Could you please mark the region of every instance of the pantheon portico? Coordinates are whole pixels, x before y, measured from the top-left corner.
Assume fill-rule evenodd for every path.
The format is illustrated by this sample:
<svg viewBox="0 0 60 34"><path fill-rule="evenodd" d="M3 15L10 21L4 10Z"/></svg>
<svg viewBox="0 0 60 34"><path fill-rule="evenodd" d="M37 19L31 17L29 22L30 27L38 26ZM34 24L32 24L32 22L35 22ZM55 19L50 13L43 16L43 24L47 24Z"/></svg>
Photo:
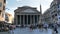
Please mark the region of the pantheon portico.
<svg viewBox="0 0 60 34"><path fill-rule="evenodd" d="M14 23L17 25L31 25L31 24L35 25L39 23L40 16L40 12L35 8L27 6L22 6L24 7L19 7L13 12L15 13L14 16Z"/></svg>

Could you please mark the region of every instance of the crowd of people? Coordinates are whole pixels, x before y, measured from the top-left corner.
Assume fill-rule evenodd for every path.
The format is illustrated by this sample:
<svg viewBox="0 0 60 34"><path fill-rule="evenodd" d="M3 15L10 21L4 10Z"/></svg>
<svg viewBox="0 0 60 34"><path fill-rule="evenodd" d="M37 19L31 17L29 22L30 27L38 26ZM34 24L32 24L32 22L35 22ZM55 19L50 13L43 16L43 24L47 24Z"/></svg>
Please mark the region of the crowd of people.
<svg viewBox="0 0 60 34"><path fill-rule="evenodd" d="M52 34L56 33L57 34L58 34L58 29L57 31L58 27L58 24L56 23L52 24L48 24L44 23L45 24L39 24L38 28L44 29L43 28L47 30L48 28L52 28L53 31Z"/></svg>

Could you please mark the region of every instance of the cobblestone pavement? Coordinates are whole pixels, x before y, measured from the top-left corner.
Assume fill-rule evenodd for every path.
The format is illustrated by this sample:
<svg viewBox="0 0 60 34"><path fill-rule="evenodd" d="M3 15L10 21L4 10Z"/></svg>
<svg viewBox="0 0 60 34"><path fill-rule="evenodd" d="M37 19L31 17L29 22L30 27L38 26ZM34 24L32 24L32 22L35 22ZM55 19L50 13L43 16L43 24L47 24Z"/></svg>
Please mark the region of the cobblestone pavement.
<svg viewBox="0 0 60 34"><path fill-rule="evenodd" d="M52 29L44 30L46 29L41 30L43 29L36 29L32 30L28 28L23 29L25 28L19 28L15 30L14 29L14 34L52 34Z"/></svg>
<svg viewBox="0 0 60 34"><path fill-rule="evenodd" d="M53 30L54 29L46 29L48 30L42 29L34 29L32 30L28 28L17 28L14 30L9 31L11 32L0 32L0 34L52 34ZM58 34L60 34L60 28L58 28Z"/></svg>

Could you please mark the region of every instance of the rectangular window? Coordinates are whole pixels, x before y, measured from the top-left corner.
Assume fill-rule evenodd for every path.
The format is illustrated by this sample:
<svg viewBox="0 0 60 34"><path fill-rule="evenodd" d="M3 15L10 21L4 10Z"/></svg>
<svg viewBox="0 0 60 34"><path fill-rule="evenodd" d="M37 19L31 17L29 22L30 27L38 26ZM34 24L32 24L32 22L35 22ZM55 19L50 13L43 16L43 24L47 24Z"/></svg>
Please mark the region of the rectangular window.
<svg viewBox="0 0 60 34"><path fill-rule="evenodd" d="M58 8L60 8L60 4L59 3Z"/></svg>
<svg viewBox="0 0 60 34"><path fill-rule="evenodd" d="M59 18L60 20L60 17Z"/></svg>
<svg viewBox="0 0 60 34"><path fill-rule="evenodd" d="M59 9L59 4L58 7Z"/></svg>
<svg viewBox="0 0 60 34"><path fill-rule="evenodd" d="M57 14L54 15L57 16Z"/></svg>

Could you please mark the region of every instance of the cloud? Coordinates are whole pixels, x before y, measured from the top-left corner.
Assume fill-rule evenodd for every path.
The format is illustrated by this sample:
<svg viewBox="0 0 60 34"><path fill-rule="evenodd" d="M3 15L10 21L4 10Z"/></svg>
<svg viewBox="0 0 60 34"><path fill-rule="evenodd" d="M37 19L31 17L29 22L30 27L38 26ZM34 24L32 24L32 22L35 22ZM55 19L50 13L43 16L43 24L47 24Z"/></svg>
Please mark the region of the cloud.
<svg viewBox="0 0 60 34"><path fill-rule="evenodd" d="M9 12L9 13L14 14L14 11L16 8L15 7L24 6L24 5L27 5L27 6L37 7L38 10L40 10L40 6L39 6L41 4L42 5L42 13L44 13L44 11L46 11L46 9L48 9L49 8L50 4L53 0L24 0L24 1L23 0L16 0L17 3L16 6L14 5L13 6L15 6L15 7L13 7L9 5L11 7L9 8L10 10L7 10L7 12ZM8 1L6 2L8 4ZM17 5L18 4L18 5Z"/></svg>
<svg viewBox="0 0 60 34"><path fill-rule="evenodd" d="M23 1L21 0L15 0L18 2Z"/></svg>
<svg viewBox="0 0 60 34"><path fill-rule="evenodd" d="M8 1L6 1L6 4L8 4Z"/></svg>

